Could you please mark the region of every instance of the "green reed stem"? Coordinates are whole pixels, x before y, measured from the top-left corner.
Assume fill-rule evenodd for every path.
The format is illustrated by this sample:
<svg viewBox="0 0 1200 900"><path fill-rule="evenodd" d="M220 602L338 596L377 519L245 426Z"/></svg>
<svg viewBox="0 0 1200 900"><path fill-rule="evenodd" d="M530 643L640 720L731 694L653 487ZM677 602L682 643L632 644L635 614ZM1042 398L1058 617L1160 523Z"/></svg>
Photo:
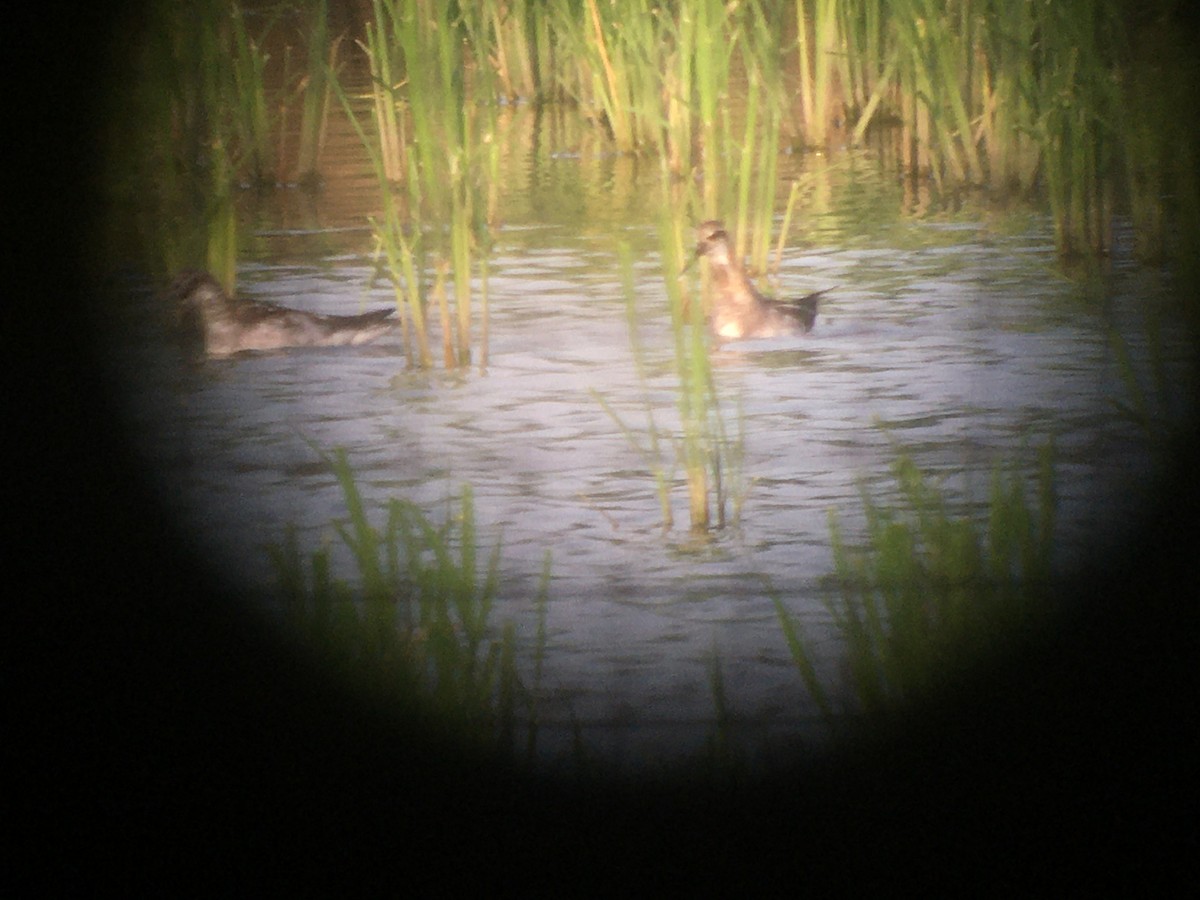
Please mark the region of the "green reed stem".
<svg viewBox="0 0 1200 900"><path fill-rule="evenodd" d="M234 45L231 63L232 75L230 108L235 111L238 142L250 169L249 174L256 183L272 181L270 162L273 157L271 131L268 119L264 73L267 57L255 40L247 33L244 12L235 4L230 12Z"/></svg>
<svg viewBox="0 0 1200 900"><path fill-rule="evenodd" d="M836 64L840 33L837 0L796 0L796 18L798 30L798 55L800 78L800 93L805 122L806 143L815 147L824 147L828 141L828 134L832 112L831 107L833 74ZM813 38L811 44L808 35L811 21Z"/></svg>
<svg viewBox="0 0 1200 900"><path fill-rule="evenodd" d="M337 71L341 36L331 42L328 33L328 21L327 0L319 0L313 8L304 87L296 172L296 178L301 182L312 182L318 177L319 163L327 132L328 118L332 95L331 88L326 77L326 71Z"/></svg>
<svg viewBox="0 0 1200 900"><path fill-rule="evenodd" d="M397 111L398 99L395 93L399 83L395 73L397 66L390 37L397 23L387 12L382 0L373 0L374 21L365 23L366 42L359 44L367 56L370 70L374 116L382 181L397 183L403 181L406 170L406 142L401 118ZM327 67L326 72L332 71L332 67Z"/></svg>

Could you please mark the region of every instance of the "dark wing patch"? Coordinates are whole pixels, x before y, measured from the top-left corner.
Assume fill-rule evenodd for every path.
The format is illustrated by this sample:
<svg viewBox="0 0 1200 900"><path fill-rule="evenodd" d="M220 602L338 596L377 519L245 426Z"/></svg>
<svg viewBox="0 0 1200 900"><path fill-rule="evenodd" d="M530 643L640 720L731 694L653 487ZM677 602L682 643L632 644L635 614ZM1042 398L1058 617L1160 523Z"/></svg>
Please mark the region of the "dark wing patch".
<svg viewBox="0 0 1200 900"><path fill-rule="evenodd" d="M786 300L786 306L794 317L798 319L806 332L811 330L815 323L820 299L828 290L821 290L800 298Z"/></svg>

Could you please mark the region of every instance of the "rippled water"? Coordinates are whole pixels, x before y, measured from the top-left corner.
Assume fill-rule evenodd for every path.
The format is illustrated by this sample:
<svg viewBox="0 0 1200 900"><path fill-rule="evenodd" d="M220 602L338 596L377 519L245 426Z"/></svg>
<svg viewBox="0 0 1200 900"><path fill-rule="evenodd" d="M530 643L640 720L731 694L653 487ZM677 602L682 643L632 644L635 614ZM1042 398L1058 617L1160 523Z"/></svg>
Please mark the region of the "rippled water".
<svg viewBox="0 0 1200 900"><path fill-rule="evenodd" d="M862 537L861 483L882 499L894 491L888 468L901 445L967 509L977 508L997 462L1033 478L1038 448L1054 437L1060 502L1056 565L1066 574L1122 533L1113 523L1136 511L1138 491L1154 473L1144 435L1114 413L1109 399L1125 397L1108 331L1115 326L1147 369L1145 317L1163 306L1166 289L1159 274L1117 259L1099 298L1057 274L1048 222L1027 218L1020 226L969 215L881 220L873 211L893 199L885 186L811 213L778 274L783 294L831 288L812 336L729 346L715 352L717 383L726 411L742 410L747 485L740 521L700 546L682 524L664 534L651 473L591 392L598 392L635 427L644 422L647 395L660 428L675 423L670 331L649 197L611 174L552 157L526 162L491 258L491 347L487 374L409 371L395 340L361 348L314 349L197 363L160 336L151 294L135 291L118 356L150 469L214 564L248 587L273 588L266 546L292 523L305 550L331 541L346 575L352 571L329 524L345 515L340 488L311 446L344 447L375 520L388 497L408 497L437 518L463 484L473 485L483 545L502 541L503 586L492 621L513 620L526 651L534 640L533 598L547 548L553 555L543 681L546 752L565 747L574 716L590 749L617 762L693 750L708 736L715 708L709 674L714 652L720 660L728 706L752 739L804 732L814 713L780 631L768 590L774 588L820 640L828 678L837 677L839 657L820 602L820 580L832 570L827 511L836 509L848 541ZM318 311L347 313L392 302L390 288L370 288L370 237L348 196L370 197L360 181L327 188L329 207L291 195L254 206L245 219L254 245L239 273L242 293ZM641 336L650 376L645 392L635 377L616 255L619 240L634 249ZM1182 377L1183 347L1168 334L1163 355ZM575 184L587 186L574 210L552 204ZM677 523L686 523L686 491L674 491ZM579 211L603 207L610 213L581 220ZM1191 396L1181 387L1177 413Z"/></svg>

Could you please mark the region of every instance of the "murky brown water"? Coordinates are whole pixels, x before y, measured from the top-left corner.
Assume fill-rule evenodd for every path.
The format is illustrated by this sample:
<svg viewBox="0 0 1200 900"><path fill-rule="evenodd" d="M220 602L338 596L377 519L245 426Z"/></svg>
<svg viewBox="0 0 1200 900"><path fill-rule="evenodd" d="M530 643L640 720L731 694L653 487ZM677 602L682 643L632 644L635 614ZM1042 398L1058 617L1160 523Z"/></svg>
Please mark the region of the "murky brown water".
<svg viewBox="0 0 1200 900"><path fill-rule="evenodd" d="M154 475L217 566L253 589L274 586L265 546L293 523L305 550L332 541L343 573L353 572L329 524L344 515L340 489L309 446L345 447L366 501L377 511L389 497L407 497L437 516L465 482L473 485L484 546L503 540L503 590L492 621L514 620L525 651L534 642L534 590L546 548L553 554L543 681L546 753L566 747L573 715L590 749L618 763L694 750L710 732L714 710L708 670L714 649L721 662L728 705L749 740L803 732L814 713L787 650L765 584L773 586L822 641L829 677L837 674L837 644L825 628L818 581L833 569L826 511L837 509L848 541L862 537L861 481L882 498L894 490L888 470L900 444L966 508L978 508L997 461L1033 478L1038 448L1054 437L1060 502L1057 566L1066 574L1122 535L1112 523L1133 514L1154 462L1143 434L1114 414L1109 399L1125 397L1108 333L1115 326L1147 369L1145 316L1164 305L1167 288L1159 274L1117 258L1099 301L1057 272L1048 220L975 214L905 217L900 189L861 156L808 161L814 178L778 279L785 294L832 288L812 336L718 350L716 375L725 409L743 409L747 488L740 522L695 548L682 525L664 535L651 474L590 392L599 392L632 423L644 423L644 394L634 374L616 253L620 240L632 245L652 404L660 428L675 422L669 322L657 258L655 166L612 155L567 115L518 108L507 121L503 216L491 262L491 342L488 374L408 371L397 342L193 363L161 336L150 292L135 288L116 356ZM330 136L324 191L314 196L289 188L239 198L247 246L238 272L242 293L307 309L341 313L393 302L389 287L369 289L371 237L364 217L377 212L378 197L352 132L342 127ZM1177 414L1189 403L1183 345L1168 333L1164 354L1178 374ZM686 524L686 491L674 492L677 521ZM798 158L785 166L785 178L802 170Z"/></svg>

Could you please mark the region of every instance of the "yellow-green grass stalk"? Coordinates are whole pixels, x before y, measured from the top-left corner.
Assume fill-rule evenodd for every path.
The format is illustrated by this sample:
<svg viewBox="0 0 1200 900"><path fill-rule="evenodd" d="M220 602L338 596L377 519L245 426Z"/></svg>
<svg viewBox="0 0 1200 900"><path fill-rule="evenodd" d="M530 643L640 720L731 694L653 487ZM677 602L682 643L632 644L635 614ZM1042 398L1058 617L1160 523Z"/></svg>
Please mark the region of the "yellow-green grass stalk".
<svg viewBox="0 0 1200 900"><path fill-rule="evenodd" d="M646 394L646 409L648 421L647 431L650 441L650 447L645 446L636 432L598 391L592 388L589 392L605 412L615 423L630 446L638 455L654 478L656 493L660 506L663 530L669 530L674 523L670 497L671 482L674 476L664 462L664 455L661 449L659 433L653 414L653 409Z"/></svg>
<svg viewBox="0 0 1200 900"><path fill-rule="evenodd" d="M455 285L456 320L454 336L455 340L455 364L465 366L470 364L472 299L471 280L472 276L473 208L470 186L463 180L455 186L450 226L451 256Z"/></svg>
<svg viewBox="0 0 1200 900"><path fill-rule="evenodd" d="M872 88L859 114L851 136L850 143L855 146L861 143L866 131L870 126L885 97L893 91L893 79L897 70L900 58L900 49L894 46L882 71L872 83Z"/></svg>
<svg viewBox="0 0 1200 900"><path fill-rule="evenodd" d="M779 150L781 134L781 117L778 105L772 103L768 106L758 142L758 164L755 175L756 179L749 219L752 237L749 243L748 255L751 271L762 274L767 271L776 206L776 196L779 184L778 171Z"/></svg>
<svg viewBox="0 0 1200 900"><path fill-rule="evenodd" d="M796 180L791 183L775 249L774 263L771 267L772 273L777 272L782 263L783 253L793 218L796 205L801 192L802 184L800 180Z"/></svg>
<svg viewBox="0 0 1200 900"><path fill-rule="evenodd" d="M444 365L446 369L455 368L457 363L453 333L448 299L446 291L446 280L448 265L443 259L435 267L435 278L433 290L433 296L440 318Z"/></svg>
<svg viewBox="0 0 1200 900"><path fill-rule="evenodd" d="M751 270L761 274L767 270L775 214L783 109L787 101L779 68L777 40L770 22L758 6L750 7L741 23L740 58L747 75L747 97L742 135L736 136L726 129L722 156L737 160L737 166L729 171L733 179L728 191L733 195L732 218L737 258L749 258Z"/></svg>
<svg viewBox="0 0 1200 900"><path fill-rule="evenodd" d="M1116 171L1116 122L1121 116L1113 71L1116 57L1123 54L1126 36L1114 2L1104 2L1045 13L1056 30L1053 38L1047 38L1046 55L1058 64L1045 89L1049 116L1042 134L1049 139L1042 147L1048 170L1054 170L1058 180L1057 189L1052 191L1052 203L1057 199L1056 223L1060 254L1103 253L1111 248L1112 185Z"/></svg>
<svg viewBox="0 0 1200 900"><path fill-rule="evenodd" d="M481 160L473 142L476 118L463 74L469 60L464 44L485 60L490 52L484 20L478 14L452 19L446 4L419 3L402 14L400 36L408 68L408 93L418 144L417 182L421 193L415 205L424 206L423 215L447 221L449 246L445 254L452 268L455 285L456 319L442 341L454 345L453 364L447 355L447 365L467 365L470 355L472 251L479 184L495 170L488 166L487 146ZM486 68L477 72L479 89L486 94L490 89ZM494 124L494 112L483 114Z"/></svg>
<svg viewBox="0 0 1200 900"><path fill-rule="evenodd" d="M735 172L736 181L733 189L735 200L732 219L735 236L735 254L737 259L745 259L750 229L749 225L751 190L757 159L755 152L758 135L757 128L761 91L758 79L752 74L750 81L745 111L745 126L743 135L738 139L730 135L726 145L726 152L735 152L740 155L739 164Z"/></svg>
<svg viewBox="0 0 1200 900"><path fill-rule="evenodd" d="M667 286L675 350L674 357L678 388L676 399L680 417L681 433L677 446L678 459L683 468L688 490L690 526L693 533L707 533L714 524L722 528L726 520L724 479L726 440L711 367L703 308L700 303L685 303L679 284L682 271L682 223L679 216L665 209L659 231L664 282Z"/></svg>
<svg viewBox="0 0 1200 900"><path fill-rule="evenodd" d="M317 0L312 9L312 23L310 28L306 70L303 83L302 115L299 132L299 145L294 177L301 183L315 183L319 176L320 158L325 144L332 94L325 71L337 71L340 46L343 36L329 39L327 0Z"/></svg>
<svg viewBox="0 0 1200 900"><path fill-rule="evenodd" d="M376 143L368 139L336 74L331 70L327 70L328 81L365 149L381 189L382 216L373 223L378 248L384 252L404 330L404 343L411 363L413 355L410 340L416 343L416 364L423 369L432 365L432 356L429 345L420 276L423 270L423 237L418 221L407 228L392 189L383 158ZM406 181L412 190L416 180L410 176ZM409 158L410 170L415 163Z"/></svg>
<svg viewBox="0 0 1200 900"><path fill-rule="evenodd" d="M395 57L392 34L396 26L394 12L380 0L373 0L374 19L365 24L365 42L358 42L368 60L371 83L375 128L378 145L378 153L384 181L396 183L403 181L407 170L407 142L402 115L397 111L401 101L397 92L402 81L398 74L399 62ZM333 67L327 66L326 71L331 72Z"/></svg>
<svg viewBox="0 0 1200 900"><path fill-rule="evenodd" d="M669 10L657 8L648 0L616 0L600 6L596 0L587 0L582 7L558 6L554 24L565 49L559 58L573 58L575 73L559 79L563 88L598 119L604 122L617 149L623 152L639 152L656 145L660 137L657 133L664 125L662 90L663 73L666 68L672 23Z"/></svg>
<svg viewBox="0 0 1200 900"><path fill-rule="evenodd" d="M745 33L742 43L742 54L744 66L762 93L763 112L758 143L759 166L756 174L757 186L751 218L754 234L750 252L751 258L761 269L765 268L772 222L774 217L781 135L784 113L790 100L782 75L777 23L773 23L763 10L761 4L755 2L749 9L743 26Z"/></svg>
<svg viewBox="0 0 1200 900"><path fill-rule="evenodd" d="M550 20L551 11L535 0L513 0L506 2L485 0L480 11L491 33L490 46L486 55L475 52L475 58L482 65L489 57L504 96L511 100L536 101L546 99L553 80Z"/></svg>
<svg viewBox="0 0 1200 900"><path fill-rule="evenodd" d="M125 215L112 216L105 239L112 242L115 252L136 254L156 274L172 275L181 268L217 264L213 271L226 286L232 289L236 259L236 230L233 206L233 155L226 149L232 137L224 114L227 94L224 78L229 72L217 23L223 20L216 4L194 8L156 8L134 57L138 79L122 102L113 106L105 150L105 187L114 201L114 209L129 208L134 218L134 228Z"/></svg>
<svg viewBox="0 0 1200 900"><path fill-rule="evenodd" d="M255 110L262 95L261 70L254 67L261 54L247 50L246 64L250 71L239 84L225 14L232 13L235 25L242 21L236 8L213 5L200 9L192 46L187 46L179 64L187 70L179 72L171 103L170 128L182 123L182 151L175 154L180 176L177 185L187 206L202 211L204 264L230 294L236 289L237 234L234 192L244 151L251 145L251 132L244 124L243 113ZM193 244L186 236L183 242Z"/></svg>
<svg viewBox="0 0 1200 900"><path fill-rule="evenodd" d="M959 36L952 32L946 19L938 8L938 0L901 0L892 20L895 24L895 36L901 48L900 66L908 70L916 99L927 111L937 155L933 162L935 170L945 167L954 183L964 184L978 179L982 171L957 65Z"/></svg>
<svg viewBox="0 0 1200 900"><path fill-rule="evenodd" d="M1073 256L1108 248L1108 233L1107 159L1109 154L1094 111L1084 98L1075 96L1072 86L1077 82L1073 54L1070 61L1053 79L1060 90L1046 97L1047 105L1034 125L1034 133L1041 147L1043 163L1042 168L1055 228L1056 247L1063 256Z"/></svg>
<svg viewBox="0 0 1200 900"><path fill-rule="evenodd" d="M1118 101L1122 113L1116 122L1124 161L1124 179L1135 236L1135 250L1141 259L1149 261L1173 260L1178 273L1181 297L1191 299L1199 295L1200 269L1194 249L1200 242L1200 186L1196 183L1200 165L1200 136L1194 116L1180 115L1180 111L1200 108L1200 66L1187 32L1164 18L1131 36L1127 59L1119 70Z"/></svg>
<svg viewBox="0 0 1200 900"><path fill-rule="evenodd" d="M413 137L405 159L404 181L413 242L430 245L413 247L410 260L432 251L448 264L454 281L454 317L442 337L447 365L467 365L471 355L473 255L484 244L485 217L494 214L499 162L495 103L496 80L490 67L494 38L486 6L456 11L441 3L421 2L402 4L375 0L375 52L379 59L404 58L402 90ZM410 307L417 306L414 283L409 281ZM442 228L422 228L422 223L443 222ZM419 316L414 308L413 317L420 340ZM464 73L473 72L470 83Z"/></svg>
<svg viewBox="0 0 1200 900"><path fill-rule="evenodd" d="M1038 22L1033 5L1021 3L995 5L989 9L986 28L982 30L980 43L981 121L982 143L986 151L990 186L996 192L1013 190L1025 194L1033 188L1039 161L1039 150L1029 130L1035 116L1033 105L1038 92L1036 74L1031 62L1031 50L1038 38Z"/></svg>
<svg viewBox="0 0 1200 900"><path fill-rule="evenodd" d="M737 32L729 20L735 11L718 0L701 0L690 7L695 13L694 42L695 104L699 127L703 181L703 212L705 218L722 218L729 208L727 189L724 131L727 131L728 121L723 114L727 103L732 61L737 42Z"/></svg>
<svg viewBox="0 0 1200 900"><path fill-rule="evenodd" d="M698 362L695 341L703 316L698 303L684 305L679 283L681 273L675 250L677 243L672 217L664 211L664 223L660 228L660 256L662 261L664 282L667 286L674 343L674 361L678 386L676 396L681 432L677 444L677 457L683 468L688 493L689 519L692 532L707 532L710 523L709 506L709 467L704 425L706 421L706 384ZM707 362L707 346L700 348Z"/></svg>
<svg viewBox="0 0 1200 900"><path fill-rule="evenodd" d="M685 177L693 171L692 140L694 121L692 98L697 32L694 10L691 4L682 4L679 10L677 18L664 29L673 49L666 59L662 80L663 110L662 114L664 123L658 152L663 163L671 175L678 178Z"/></svg>
<svg viewBox="0 0 1200 900"><path fill-rule="evenodd" d="M535 54L539 100L561 100L563 95L559 80L561 42L553 26L553 9L533 0L532 7L535 12L531 23L533 49Z"/></svg>
<svg viewBox="0 0 1200 900"><path fill-rule="evenodd" d="M831 123L837 114L833 104L833 80L841 38L838 0L796 0L797 45L799 76L799 90L804 121L805 141L808 146L822 149L827 145Z"/></svg>
<svg viewBox="0 0 1200 900"><path fill-rule="evenodd" d="M860 121L871 116L867 111L871 96L878 96L888 81L886 58L888 54L885 4L880 0L858 0L851 2L842 1L839 9L840 25L845 49L843 73L847 83L844 89L847 105L851 107L850 116Z"/></svg>
<svg viewBox="0 0 1200 900"><path fill-rule="evenodd" d="M238 255L236 209L234 198L234 176L232 170L233 164L225 150L225 140L217 134L212 139L209 178L204 206L206 215L205 267L219 282L230 297L236 293L236 268Z"/></svg>
<svg viewBox="0 0 1200 900"><path fill-rule="evenodd" d="M491 64L503 94L506 98L515 99L523 94L529 96L532 73L528 57L528 47L521 39L521 30L524 26L524 1L520 0L515 4L519 9L511 9L506 6L489 0L482 4L481 14L487 19L487 24L491 31L494 49Z"/></svg>
<svg viewBox="0 0 1200 900"><path fill-rule="evenodd" d="M264 74L268 56L261 48L262 36L256 41L247 31L244 11L235 2L230 11L233 39L230 58L231 75L229 106L235 118L235 129L244 166L249 167L246 176L257 184L273 181L271 162L274 158L270 123L268 119Z"/></svg>
<svg viewBox="0 0 1200 900"><path fill-rule="evenodd" d="M480 304L480 331L479 374L486 374L489 362L489 350L490 328L489 321L490 309L488 283L489 275L489 266L488 253L480 253L479 260Z"/></svg>
<svg viewBox="0 0 1200 900"><path fill-rule="evenodd" d="M407 227L401 217L394 197L385 188L383 217L378 220L372 220L378 249L383 251L393 287L397 309L401 317L404 344L409 361L421 368L429 368L432 364L432 353L430 347L426 320L425 299L421 284L421 274L424 270L423 237L418 226Z"/></svg>
<svg viewBox="0 0 1200 900"><path fill-rule="evenodd" d="M738 163L725 174L733 179L728 191L734 199L731 209L738 258L743 258L749 253L761 267L765 267L766 248L770 235L774 206L781 111L786 102L780 77L778 39L759 5L755 3L747 7L734 26L738 34L739 61L747 79L743 132L739 137L726 128L721 154Z"/></svg>
<svg viewBox="0 0 1200 900"><path fill-rule="evenodd" d="M276 156L276 171L281 174L287 171L286 160L286 155L290 149L288 145L289 107L295 96L303 92L306 79L302 79L291 97L285 93L278 98L278 131L279 137L275 148ZM293 82L292 64L292 46L288 44L284 46L282 69L282 82L286 87Z"/></svg>
<svg viewBox="0 0 1200 900"><path fill-rule="evenodd" d="M1162 322L1159 313L1153 308L1147 311L1144 332L1149 370L1148 386L1143 384L1144 377L1133 361L1128 343L1114 327L1109 329L1109 343L1117 364L1117 370L1125 392L1124 398L1109 397L1109 403L1120 416L1138 427L1155 450L1164 451L1177 444L1181 436L1180 422L1171 420L1170 405L1172 389L1162 338Z"/></svg>
<svg viewBox="0 0 1200 900"><path fill-rule="evenodd" d="M208 214L205 259L206 268L221 284L225 291L232 297L236 291L236 269L238 254L236 212L231 186L227 183L215 188L214 195L207 205Z"/></svg>
<svg viewBox="0 0 1200 900"><path fill-rule="evenodd" d="M619 69L615 67L610 57L609 44L612 40L609 35L613 30L611 22L606 25L602 20L595 0L585 0L590 31L584 39L584 44L593 48L599 64L597 73L594 77L612 136L618 147L625 150L633 150L636 146L635 130L627 101L627 90L625 80L627 68L623 59Z"/></svg>

